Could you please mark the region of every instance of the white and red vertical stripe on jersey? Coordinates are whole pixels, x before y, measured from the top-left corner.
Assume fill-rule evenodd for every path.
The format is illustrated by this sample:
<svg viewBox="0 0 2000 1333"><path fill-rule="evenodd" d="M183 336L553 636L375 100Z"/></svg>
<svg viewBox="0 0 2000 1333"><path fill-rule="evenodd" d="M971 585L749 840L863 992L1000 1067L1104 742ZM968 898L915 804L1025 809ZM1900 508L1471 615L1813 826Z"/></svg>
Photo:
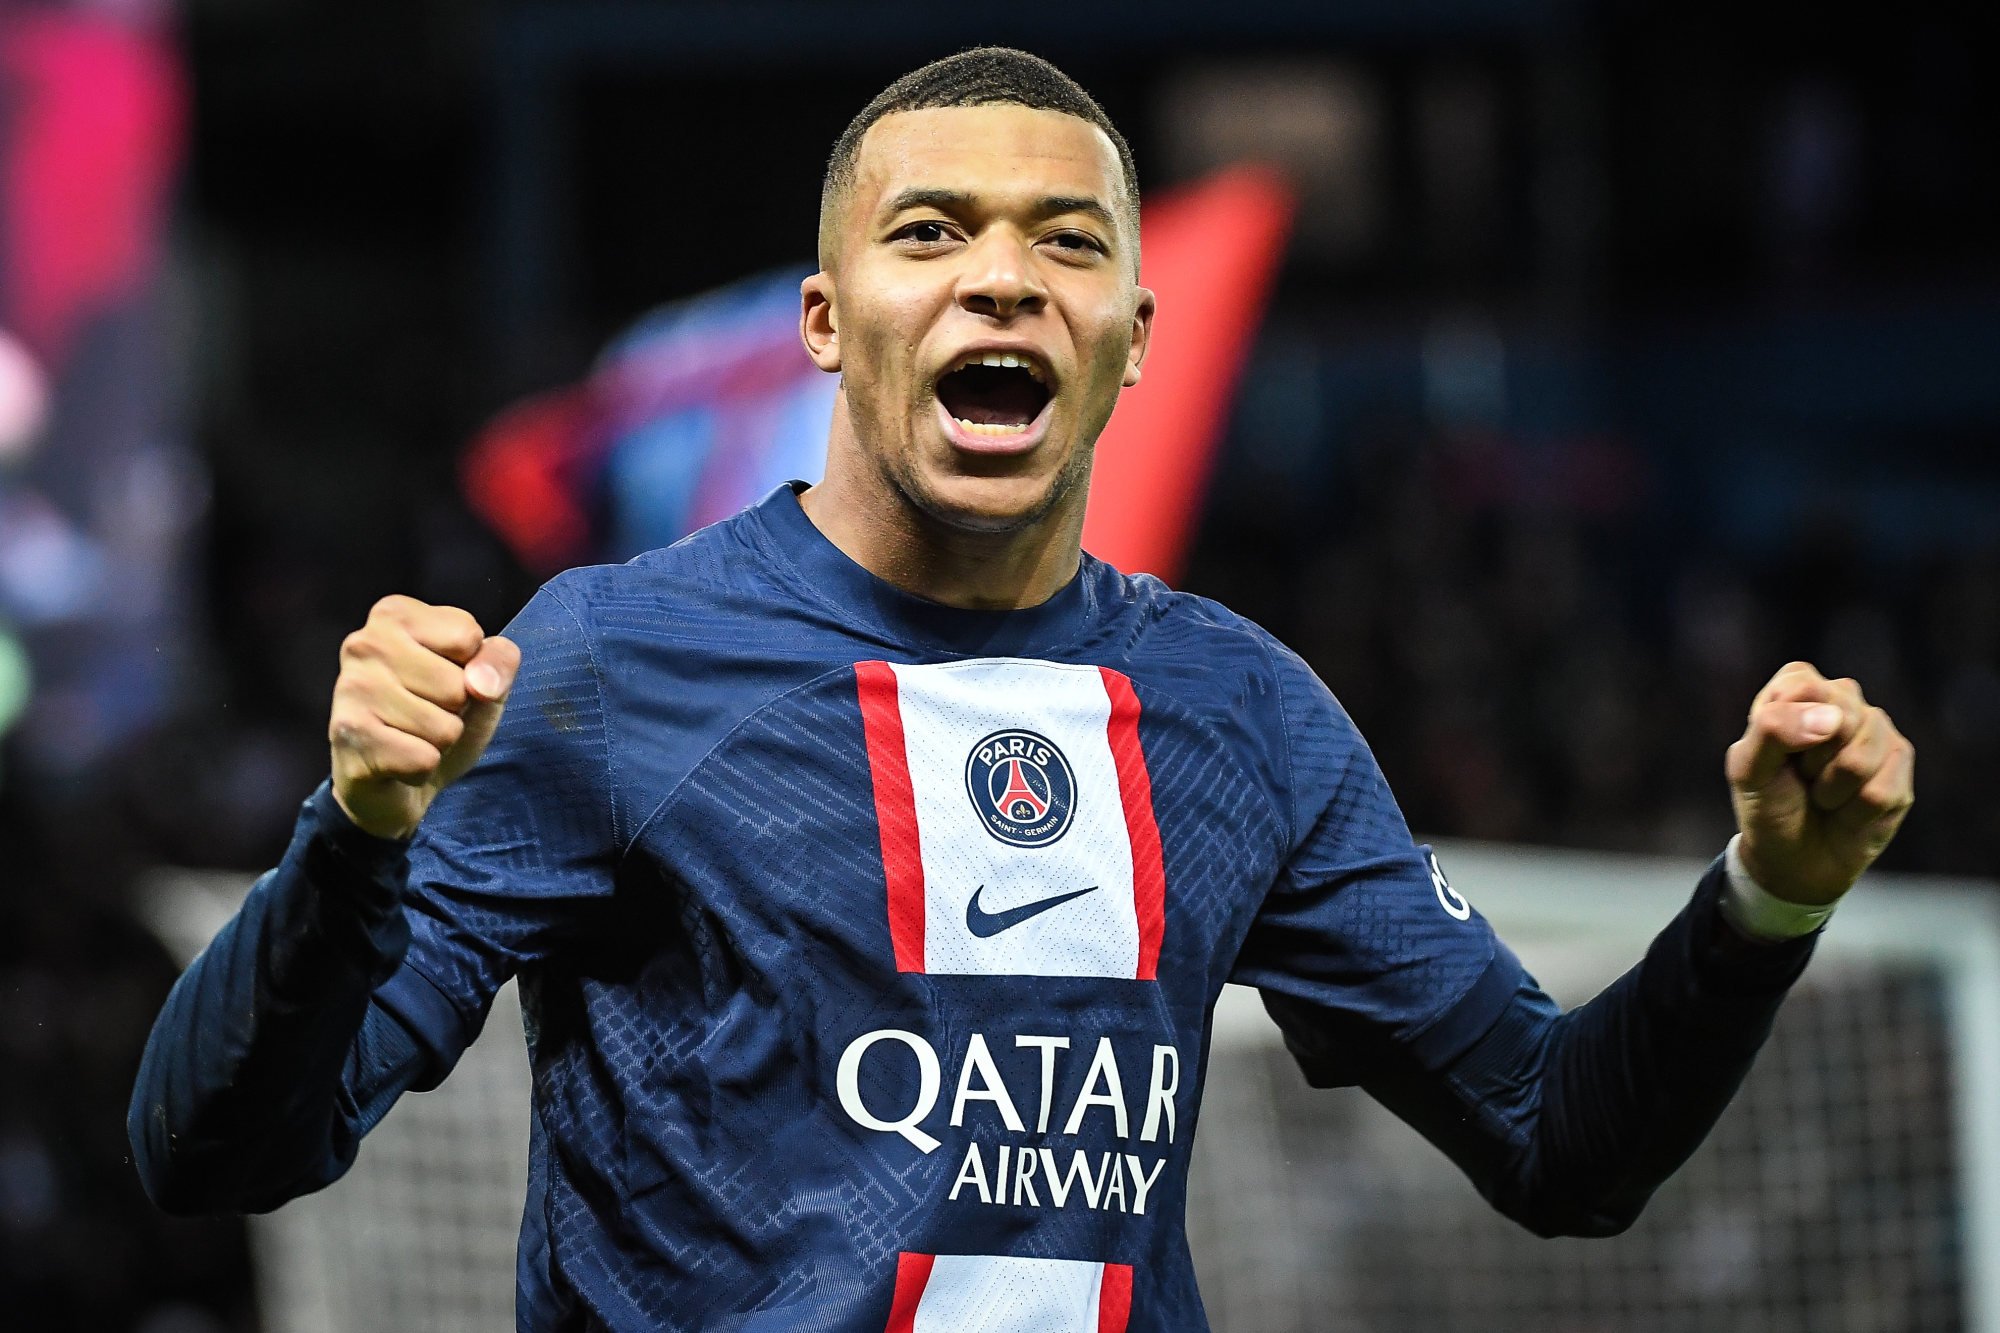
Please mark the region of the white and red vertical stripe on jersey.
<svg viewBox="0 0 2000 1333"><path fill-rule="evenodd" d="M1130 1319L1134 1269L1126 1264L1024 1257L900 1254L887 1333L1124 1333Z"/></svg>
<svg viewBox="0 0 2000 1333"><path fill-rule="evenodd" d="M898 971L944 974L1097 976L1155 980L1164 932L1164 865L1149 772L1140 738L1141 705L1129 678L1112 669L1017 659L976 659L915 667L868 660L855 668L884 869L889 941ZM974 752L998 734L1046 744L1057 757L1035 768L1050 802L1068 801L1068 815L1048 817L1033 836L1003 837L990 800L982 810ZM1017 764L1000 770L1010 784L1021 780Z"/></svg>

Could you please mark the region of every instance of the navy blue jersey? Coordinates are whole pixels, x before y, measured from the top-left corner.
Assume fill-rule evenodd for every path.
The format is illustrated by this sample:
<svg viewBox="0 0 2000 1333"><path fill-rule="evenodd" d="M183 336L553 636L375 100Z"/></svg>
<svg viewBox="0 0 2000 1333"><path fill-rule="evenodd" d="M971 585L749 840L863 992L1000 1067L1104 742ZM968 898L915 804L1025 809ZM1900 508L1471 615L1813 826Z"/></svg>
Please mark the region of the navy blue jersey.
<svg viewBox="0 0 2000 1333"><path fill-rule="evenodd" d="M930 1270L916 1314L954 1299L949 1283L1020 1289L1022 1327L1096 1329L1102 1301L1131 1309L1133 1329L1198 1305L1181 1219L1212 1005L1231 978L1279 991L1359 1044L1394 1043L1446 1058L1486 1027L1519 978L1482 919L1440 886L1355 730L1308 668L1257 628L1213 604L1090 560L1053 600L1025 613L973 613L922 602L882 584L824 540L786 488L739 517L625 565L574 570L550 583L510 626L525 665L486 759L431 809L410 856L410 950L380 997L447 1064L472 1036L501 981L520 975L537 1090L528 1281L581 1291L602 1318L624 1327L673 1310L695 1327L736 1308L766 1309L769 1327L881 1328L911 1256L981 1256Z"/></svg>
<svg viewBox="0 0 2000 1333"><path fill-rule="evenodd" d="M787 487L736 518L624 565L573 570L547 585L508 628L524 659L500 729L480 765L439 797L407 851L358 834L321 789L294 848L237 930L276 939L294 897L373 904L344 950L371 989L338 1030L337 1159L403 1088L440 1079L479 1029L497 987L519 977L534 1077L531 1174L519 1269L523 1329L1188 1330L1204 1327L1182 1225L1214 1001L1228 980L1258 986L1314 1083L1367 1082L1472 1168L1485 1149L1451 1141L1480 1115L1426 1113L1416 1088L1487 1040L1514 1060L1545 1047L1489 1034L1531 1016L1540 1042L1555 1011L1409 832L1364 741L1311 670L1264 632L1214 604L1092 560L1047 604L1004 614L951 609L905 595L855 565L817 532ZM137 1100L169 1120L198 1099L173 1082L225 1084L218 1055L175 1075L151 1049ZM236 1206L265 1206L339 1172L305 1163L232 1195ZM1533 1119L1494 1095L1481 1141L1528 1151ZM194 986L231 1007L233 938ZM1517 1094L1522 1071L1506 1068L1494 1084Z"/></svg>

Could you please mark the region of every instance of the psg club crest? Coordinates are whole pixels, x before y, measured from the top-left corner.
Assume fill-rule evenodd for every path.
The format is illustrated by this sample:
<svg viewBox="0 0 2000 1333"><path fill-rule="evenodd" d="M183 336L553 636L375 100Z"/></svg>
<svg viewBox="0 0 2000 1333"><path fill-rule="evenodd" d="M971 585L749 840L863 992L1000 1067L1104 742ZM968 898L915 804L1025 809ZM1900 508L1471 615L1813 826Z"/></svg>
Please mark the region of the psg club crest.
<svg viewBox="0 0 2000 1333"><path fill-rule="evenodd" d="M1057 841L1069 827L1074 810L1075 782L1067 759L1053 743L1033 731L1010 729L994 732L977 743L967 758L966 789L984 827L995 838L1012 846L1041 847Z"/></svg>

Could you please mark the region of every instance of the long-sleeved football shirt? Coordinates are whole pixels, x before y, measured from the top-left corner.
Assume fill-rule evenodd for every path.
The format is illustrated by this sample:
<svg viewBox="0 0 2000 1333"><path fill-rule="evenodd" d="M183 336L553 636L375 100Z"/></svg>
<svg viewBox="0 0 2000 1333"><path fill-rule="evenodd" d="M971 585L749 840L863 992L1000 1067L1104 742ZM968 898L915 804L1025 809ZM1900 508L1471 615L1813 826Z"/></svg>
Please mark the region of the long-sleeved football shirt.
<svg viewBox="0 0 2000 1333"><path fill-rule="evenodd" d="M175 1210L266 1209L336 1178L398 1095L439 1081L480 1028L497 987L519 977L534 1079L530 1182L518 1263L521 1330L1112 1331L1205 1329L1183 1228L1185 1184L1216 997L1225 981L1257 986L1312 1083L1365 1085L1453 1156L1494 1204L1539 1232L1615 1232L1697 1143L1736 1087L1812 945L1733 946L1716 916L1717 867L1636 968L1588 1005L1562 1016L1408 830L1366 745L1323 684L1271 636L1218 606L1089 559L1056 597L1030 610L979 613L921 601L877 579L824 539L787 486L737 517L621 566L572 570L546 585L508 628L524 659L501 725L481 764L440 796L409 845L370 838L348 822L324 785L305 805L289 852L173 990L146 1051L130 1119L140 1171L154 1197Z"/></svg>

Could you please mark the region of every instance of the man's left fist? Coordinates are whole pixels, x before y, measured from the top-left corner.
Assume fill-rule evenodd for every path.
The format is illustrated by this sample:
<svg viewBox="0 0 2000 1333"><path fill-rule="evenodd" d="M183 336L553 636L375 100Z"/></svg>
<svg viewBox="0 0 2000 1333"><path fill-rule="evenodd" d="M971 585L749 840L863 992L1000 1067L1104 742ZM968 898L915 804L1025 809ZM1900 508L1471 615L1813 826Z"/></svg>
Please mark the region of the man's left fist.
<svg viewBox="0 0 2000 1333"><path fill-rule="evenodd" d="M1810 663L1792 661L1757 693L1744 735L1728 748L1725 765L1741 839L1738 850L1751 877L1771 895L1804 905L1821 906L1839 899L1888 845L1913 802L1914 748L1881 708L1868 705L1854 679L1828 680Z"/></svg>

